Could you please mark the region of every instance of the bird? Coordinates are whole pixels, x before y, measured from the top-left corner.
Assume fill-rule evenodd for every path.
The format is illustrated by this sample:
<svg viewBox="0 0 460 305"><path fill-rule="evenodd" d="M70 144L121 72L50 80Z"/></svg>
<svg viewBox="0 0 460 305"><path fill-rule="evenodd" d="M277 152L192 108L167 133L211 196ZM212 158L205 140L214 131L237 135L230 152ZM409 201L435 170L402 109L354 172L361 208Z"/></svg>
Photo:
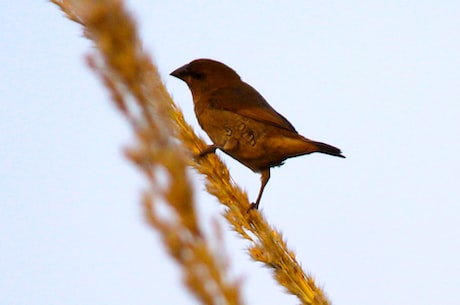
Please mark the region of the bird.
<svg viewBox="0 0 460 305"><path fill-rule="evenodd" d="M242 80L235 70L216 60L201 58L192 61L174 70L170 75L184 81L190 89L194 104L194 110L199 124L213 142L198 155L203 157L210 153L214 153L218 149L235 159L253 171L261 174L261 185L255 203L251 203L250 209L258 209L265 188L270 178L270 168L277 166L281 166L286 159L316 152L338 157L345 158L340 149L328 144L311 140L299 134L291 123L271 106L257 90Z"/></svg>

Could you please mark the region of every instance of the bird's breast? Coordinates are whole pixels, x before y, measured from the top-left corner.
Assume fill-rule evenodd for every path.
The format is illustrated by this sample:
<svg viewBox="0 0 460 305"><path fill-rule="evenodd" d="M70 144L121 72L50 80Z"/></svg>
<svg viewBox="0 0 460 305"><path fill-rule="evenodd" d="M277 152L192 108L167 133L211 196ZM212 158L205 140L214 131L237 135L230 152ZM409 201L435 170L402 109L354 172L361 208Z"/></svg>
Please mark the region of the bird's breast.
<svg viewBox="0 0 460 305"><path fill-rule="evenodd" d="M240 149L250 149L256 146L258 140L264 133L264 127L254 128L254 121L250 119L229 111L208 109L197 113L197 117L200 125L215 144L228 152ZM230 142L235 143L232 146Z"/></svg>
<svg viewBox="0 0 460 305"><path fill-rule="evenodd" d="M279 156L277 153L273 154L267 146L267 142L270 135L270 128L273 128L255 120L228 111L211 109L205 109L196 113L201 127L206 132L213 143L226 153L242 163L254 171L258 171L269 166L278 165L285 159L284 156Z"/></svg>

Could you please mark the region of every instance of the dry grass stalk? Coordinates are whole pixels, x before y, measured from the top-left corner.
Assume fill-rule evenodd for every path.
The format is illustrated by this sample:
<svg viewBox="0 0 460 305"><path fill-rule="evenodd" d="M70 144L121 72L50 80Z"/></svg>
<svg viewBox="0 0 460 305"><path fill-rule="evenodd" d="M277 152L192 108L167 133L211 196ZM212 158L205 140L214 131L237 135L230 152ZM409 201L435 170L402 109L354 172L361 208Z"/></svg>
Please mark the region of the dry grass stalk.
<svg viewBox="0 0 460 305"><path fill-rule="evenodd" d="M227 207L224 216L241 236L251 242L249 249L250 256L272 270L275 278L289 293L296 295L303 304L329 304L327 298L311 277L304 272L297 261L293 252L289 251L280 233L272 228L257 210L248 212L249 203L247 195L232 182L228 170L218 157L212 154L195 160L190 159L206 146L204 141L196 135L179 110L164 87L156 67L144 52L137 34L135 24L125 10L121 1L115 0L96 1L92 0L51 0L66 13L67 17L83 26L85 35L95 43L99 55L89 57L89 64L101 78L112 95L112 99L134 129L138 142L134 148L127 151L127 155L138 167L147 178L150 186L143 199L147 221L160 233L171 256L182 266L187 286L203 304L241 304L238 284L227 279L226 263L219 260L211 251L207 241L201 232L192 200L192 192L185 169L188 164L207 177L206 189ZM162 216L166 210L168 217Z"/></svg>

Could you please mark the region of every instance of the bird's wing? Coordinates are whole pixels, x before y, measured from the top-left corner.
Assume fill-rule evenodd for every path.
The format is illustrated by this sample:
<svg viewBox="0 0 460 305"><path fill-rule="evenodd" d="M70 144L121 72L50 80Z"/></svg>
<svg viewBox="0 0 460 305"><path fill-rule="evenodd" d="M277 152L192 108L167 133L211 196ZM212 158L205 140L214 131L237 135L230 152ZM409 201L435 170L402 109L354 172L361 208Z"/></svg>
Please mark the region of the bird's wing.
<svg viewBox="0 0 460 305"><path fill-rule="evenodd" d="M222 87L213 91L210 96L210 106L215 109L226 110L254 120L281 128L297 133L297 132L291 123L283 116L274 110L262 96L251 86L243 82L240 82L231 86Z"/></svg>

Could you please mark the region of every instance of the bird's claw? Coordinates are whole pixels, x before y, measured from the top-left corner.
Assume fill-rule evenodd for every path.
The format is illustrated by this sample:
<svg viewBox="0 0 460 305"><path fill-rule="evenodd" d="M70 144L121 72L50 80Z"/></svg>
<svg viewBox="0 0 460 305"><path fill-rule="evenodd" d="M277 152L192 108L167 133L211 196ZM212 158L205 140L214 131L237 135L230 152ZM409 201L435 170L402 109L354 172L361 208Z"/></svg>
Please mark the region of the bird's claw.
<svg viewBox="0 0 460 305"><path fill-rule="evenodd" d="M251 203L247 211L248 213L253 210L258 210L258 208L259 204L257 203Z"/></svg>

